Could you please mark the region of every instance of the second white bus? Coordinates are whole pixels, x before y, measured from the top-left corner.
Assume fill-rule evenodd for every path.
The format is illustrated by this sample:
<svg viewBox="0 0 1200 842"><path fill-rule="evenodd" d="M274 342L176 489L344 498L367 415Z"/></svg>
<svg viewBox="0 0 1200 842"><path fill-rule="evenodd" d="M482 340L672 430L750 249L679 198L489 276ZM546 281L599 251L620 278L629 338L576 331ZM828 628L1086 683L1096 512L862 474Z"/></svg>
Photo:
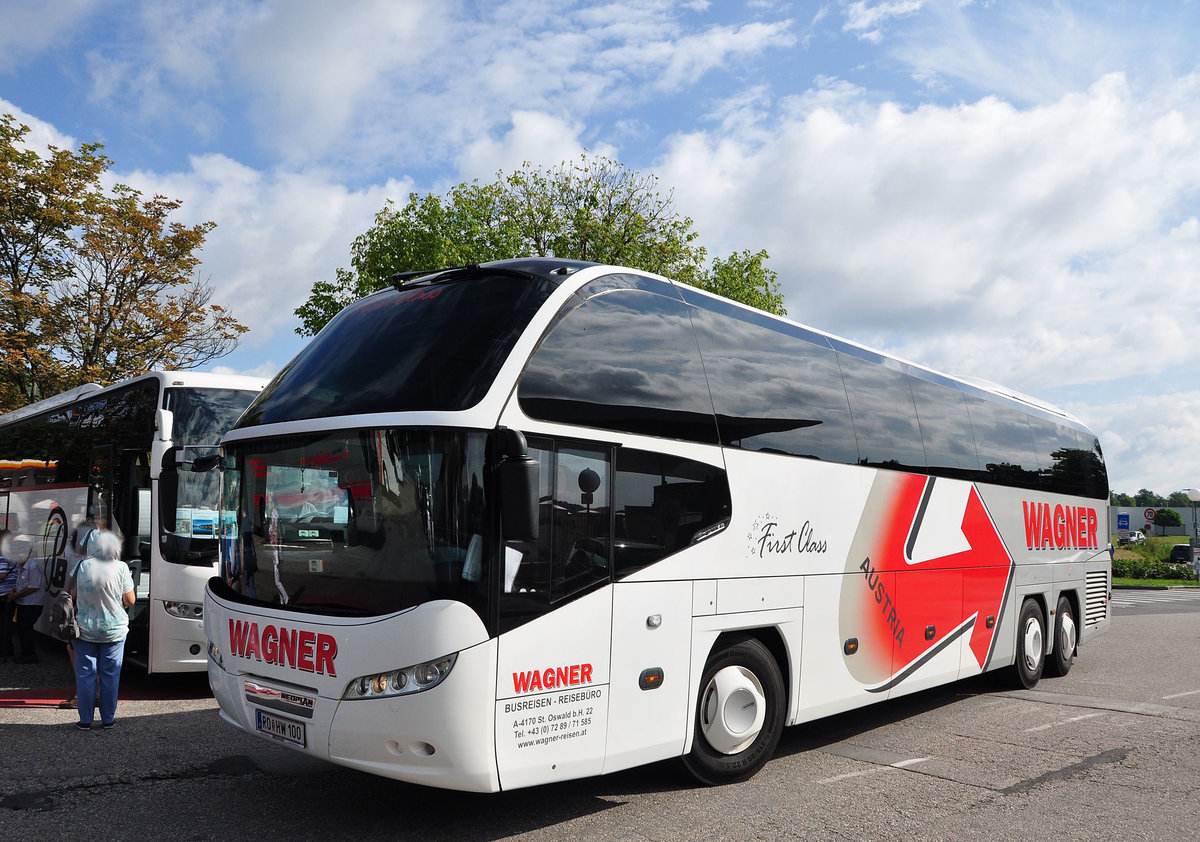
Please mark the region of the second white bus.
<svg viewBox="0 0 1200 842"><path fill-rule="evenodd" d="M73 530L93 525L114 530L122 537L123 558L132 570L137 599L132 609L124 659L153 673L203 670L207 666L202 621L204 585L217 569L219 488L215 474L191 470L197 460L212 459L220 438L267 382L259 378L205 373L156 371L103 388L92 383L0 416L0 524L11 533L10 543L34 554L46 571L47 604L66 583L73 557L67 543ZM36 629L46 632L49 611L43 610Z"/></svg>
<svg viewBox="0 0 1200 842"><path fill-rule="evenodd" d="M347 308L263 391L223 441L223 507L245 525L205 595L210 682L225 719L249 733L336 763L419 784L491 792L598 774L675 756L709 785L746 779L768 761L784 727L1003 667L1025 687L1070 668L1079 647L1107 628L1110 567L1106 474L1098 440L1082 423L1051 406L935 372L667 280L628 269L557 260L522 260L409 276Z"/></svg>

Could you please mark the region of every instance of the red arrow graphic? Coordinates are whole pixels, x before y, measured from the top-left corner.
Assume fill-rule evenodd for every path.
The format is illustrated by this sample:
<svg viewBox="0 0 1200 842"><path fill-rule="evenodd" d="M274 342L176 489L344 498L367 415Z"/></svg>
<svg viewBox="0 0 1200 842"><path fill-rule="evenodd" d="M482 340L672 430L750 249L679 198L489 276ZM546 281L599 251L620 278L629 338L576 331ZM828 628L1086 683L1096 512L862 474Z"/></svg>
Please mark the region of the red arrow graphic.
<svg viewBox="0 0 1200 842"><path fill-rule="evenodd" d="M921 529L946 529L948 525L924 520L936 479L917 475L880 474L870 496L846 569L857 568L858 577L850 576L845 585L856 596L851 601L852 613L866 623L876 656L872 665L859 664L851 670L875 691L890 688L959 636L970 632L969 646L981 670L989 657L1013 562L975 487L969 489L960 527L968 549L915 562L911 554ZM884 665L889 642L891 658Z"/></svg>

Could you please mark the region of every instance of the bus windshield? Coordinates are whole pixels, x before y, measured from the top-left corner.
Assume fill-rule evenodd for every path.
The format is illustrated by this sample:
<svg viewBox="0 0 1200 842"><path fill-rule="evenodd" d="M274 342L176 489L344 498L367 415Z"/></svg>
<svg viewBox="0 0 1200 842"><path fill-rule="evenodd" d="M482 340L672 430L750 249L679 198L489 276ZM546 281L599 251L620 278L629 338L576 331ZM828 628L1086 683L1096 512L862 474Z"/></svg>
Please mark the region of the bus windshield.
<svg viewBox="0 0 1200 842"><path fill-rule="evenodd" d="M384 429L229 443L224 447L222 510L238 524L237 537L223 543L221 579L241 601L298 610L354 616L384 616L437 598L465 602L486 618L487 601L486 514L483 477L487 435L479 431Z"/></svg>
<svg viewBox="0 0 1200 842"><path fill-rule="evenodd" d="M257 393L241 389L204 389L175 387L165 391L164 406L173 413L171 438L187 463L199 458L215 455L221 438ZM217 507L220 492L218 472L194 472L185 470L171 474L177 483L176 514L174 523L165 518L161 528L168 537L165 547L168 560L192 563L213 563L217 554Z"/></svg>
<svg viewBox="0 0 1200 842"><path fill-rule="evenodd" d="M269 384L239 422L239 427L329 416L417 410L461 410L473 406L485 395L499 369L534 314L554 289L551 281L502 272L492 274L484 273L470 280L375 293L346 308Z"/></svg>

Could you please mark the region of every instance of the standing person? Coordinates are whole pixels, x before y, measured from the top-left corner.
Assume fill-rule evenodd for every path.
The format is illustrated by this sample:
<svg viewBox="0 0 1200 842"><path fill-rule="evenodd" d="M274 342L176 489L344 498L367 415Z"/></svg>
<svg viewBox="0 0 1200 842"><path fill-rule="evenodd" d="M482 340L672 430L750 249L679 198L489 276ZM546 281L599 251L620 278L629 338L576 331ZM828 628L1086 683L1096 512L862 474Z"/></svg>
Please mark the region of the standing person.
<svg viewBox="0 0 1200 842"><path fill-rule="evenodd" d="M104 527L103 519L97 519L94 506L88 505L86 519L78 523L69 534L65 549L68 582L74 577L79 564L89 555L89 546L93 536L97 536ZM66 641L66 646L72 677L76 674L75 658L73 641ZM75 709L78 705L78 697L73 693L69 698L59 703L59 709Z"/></svg>
<svg viewBox="0 0 1200 842"><path fill-rule="evenodd" d="M8 594L6 607L16 606L17 635L21 651L20 655L14 658L14 663L22 664L37 663L39 659L34 646L34 625L44 609L45 591L45 579L42 559L33 557L31 546L19 563L20 567L13 591Z"/></svg>
<svg viewBox="0 0 1200 842"><path fill-rule="evenodd" d="M11 621L14 610L13 606L8 602L8 596L15 588L18 571L18 567L7 559L8 551L7 530L0 530L0 662L7 661L12 654Z"/></svg>
<svg viewBox="0 0 1200 842"><path fill-rule="evenodd" d="M127 609L134 604L136 597L129 566L120 559L121 541L114 533L103 531L97 533L89 543L89 556L78 565L74 588L80 637L74 642L76 681L79 717L78 729L89 730L93 722L97 688L102 728L114 726L124 646L129 624Z"/></svg>

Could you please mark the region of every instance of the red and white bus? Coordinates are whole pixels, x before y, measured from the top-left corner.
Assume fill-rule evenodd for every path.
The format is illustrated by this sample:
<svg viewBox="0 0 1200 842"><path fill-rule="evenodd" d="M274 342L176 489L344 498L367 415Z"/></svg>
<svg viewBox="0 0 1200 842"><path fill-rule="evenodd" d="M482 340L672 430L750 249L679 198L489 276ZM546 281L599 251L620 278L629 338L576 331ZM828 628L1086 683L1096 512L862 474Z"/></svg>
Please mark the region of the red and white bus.
<svg viewBox="0 0 1200 842"><path fill-rule="evenodd" d="M397 277L394 286L347 307L270 383L223 440L223 510L242 512L247 524L206 594L209 679L224 718L244 731L346 766L431 786L488 792L598 774L677 756L706 784L745 780L769 759L784 727L995 669L1007 668L1024 687L1070 668L1078 647L1109 627L1110 563L1106 473L1096 435L1066 413L1002 390L958 380L668 280L625 268L531 258Z"/></svg>
<svg viewBox="0 0 1200 842"><path fill-rule="evenodd" d="M125 659L152 672L200 671L207 667L202 619L204 583L217 571L219 488L215 474L188 470L198 458L214 460L220 438L265 384L265 379L190 372L156 371L106 387L91 383L0 416L0 525L11 533L10 543L29 549L44 565L49 599L65 585L72 559L67 540L72 530L84 523L113 529L123 538L123 557L131 567L137 599L131 609ZM48 611L43 611L36 628L48 630Z"/></svg>

